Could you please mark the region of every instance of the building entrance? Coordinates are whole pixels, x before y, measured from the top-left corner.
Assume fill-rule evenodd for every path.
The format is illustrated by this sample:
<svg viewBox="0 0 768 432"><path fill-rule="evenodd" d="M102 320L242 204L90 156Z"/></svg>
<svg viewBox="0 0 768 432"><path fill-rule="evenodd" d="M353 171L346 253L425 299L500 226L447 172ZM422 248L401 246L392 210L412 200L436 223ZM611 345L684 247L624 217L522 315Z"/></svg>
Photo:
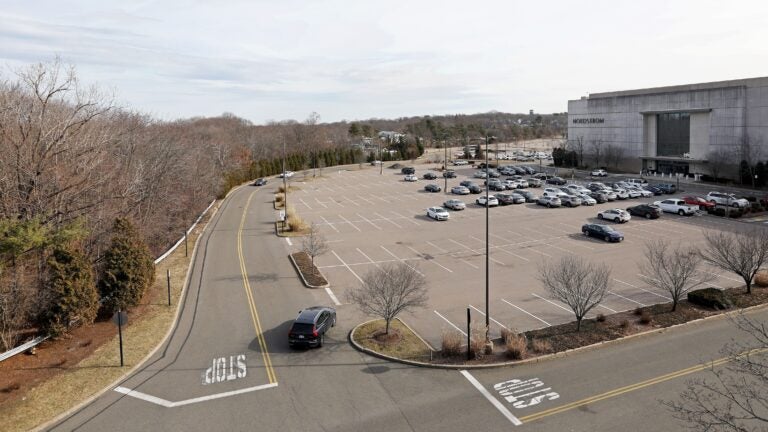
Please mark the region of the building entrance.
<svg viewBox="0 0 768 432"><path fill-rule="evenodd" d="M685 162L675 161L656 161L656 171L661 173L668 174L689 174L689 163Z"/></svg>

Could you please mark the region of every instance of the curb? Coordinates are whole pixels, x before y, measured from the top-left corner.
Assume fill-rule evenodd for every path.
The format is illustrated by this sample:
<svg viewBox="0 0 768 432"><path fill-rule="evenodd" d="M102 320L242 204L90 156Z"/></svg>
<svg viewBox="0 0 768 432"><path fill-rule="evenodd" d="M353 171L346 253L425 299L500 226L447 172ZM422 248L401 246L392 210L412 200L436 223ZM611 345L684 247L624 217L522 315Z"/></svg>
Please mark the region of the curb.
<svg viewBox="0 0 768 432"><path fill-rule="evenodd" d="M299 268L292 255L293 254L288 254L289 258L295 269L299 275L304 285L309 288L315 289L322 288L326 288L330 287L330 282L323 285L317 285L319 286L309 284L308 282ZM318 271L323 278L327 281L328 279L318 270Z"/></svg>
<svg viewBox="0 0 768 432"><path fill-rule="evenodd" d="M377 320L370 320L357 325L348 333L348 338L352 346L359 351L381 359L403 364L434 369L456 370L461 369L489 369L516 366L542 362L567 357L584 351L588 351L611 345L622 343L637 338L668 332L689 325L697 325L709 320L723 319L734 312L749 313L768 308L768 304L762 304L706 317L667 327L659 328L593 344L523 360L486 364L473 365L469 364L442 364L428 363L392 357L364 347L357 343L354 339L355 332L359 327Z"/></svg>
<svg viewBox="0 0 768 432"><path fill-rule="evenodd" d="M176 311L172 322L162 340L143 358L132 368L103 388L64 412L38 426L34 427L32 431L42 431L59 422L89 404L117 386L118 384L137 371L141 367L165 344L178 323L178 319L181 312L181 305L187 294L189 279L197 253L198 247L200 240L223 203L233 192L251 183L250 181L232 189L220 200L211 213L211 217L202 230L195 242L190 260L190 264L188 268L179 298L176 304Z"/></svg>

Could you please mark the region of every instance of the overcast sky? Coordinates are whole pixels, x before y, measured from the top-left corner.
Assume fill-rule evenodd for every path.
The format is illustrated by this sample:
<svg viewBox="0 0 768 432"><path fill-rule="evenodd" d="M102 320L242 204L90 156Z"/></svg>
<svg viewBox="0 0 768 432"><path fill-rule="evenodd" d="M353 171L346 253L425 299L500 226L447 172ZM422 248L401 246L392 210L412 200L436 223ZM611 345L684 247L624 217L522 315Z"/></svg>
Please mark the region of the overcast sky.
<svg viewBox="0 0 768 432"><path fill-rule="evenodd" d="M676 1L532 1L316 0L178 1L48 0L18 1L0 0L0 61L5 78L21 65L50 60L59 55L63 62L75 65L80 79L116 91L120 105L166 119L218 115L227 111L257 123L287 119L303 120L314 110L324 121L497 111L550 113L567 111L567 100L597 92L763 76L768 76L768 2Z"/></svg>

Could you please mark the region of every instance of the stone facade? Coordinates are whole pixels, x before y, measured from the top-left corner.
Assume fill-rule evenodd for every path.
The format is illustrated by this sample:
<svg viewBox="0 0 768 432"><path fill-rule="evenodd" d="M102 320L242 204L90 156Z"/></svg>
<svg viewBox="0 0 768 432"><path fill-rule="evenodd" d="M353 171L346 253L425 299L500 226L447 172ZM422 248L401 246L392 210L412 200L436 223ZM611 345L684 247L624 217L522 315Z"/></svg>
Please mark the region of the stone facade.
<svg viewBox="0 0 768 432"><path fill-rule="evenodd" d="M690 173L708 173L707 157L713 152L723 148L737 160L742 143L746 141L761 148L761 160L768 159L768 77L594 94L568 102L568 142L573 143L582 139L585 154L592 154L596 142L604 148L612 145L623 149L625 159L622 168L630 170L668 168L671 164ZM690 151L686 154L669 157L657 157L657 127L658 115L666 113L686 113L690 115Z"/></svg>

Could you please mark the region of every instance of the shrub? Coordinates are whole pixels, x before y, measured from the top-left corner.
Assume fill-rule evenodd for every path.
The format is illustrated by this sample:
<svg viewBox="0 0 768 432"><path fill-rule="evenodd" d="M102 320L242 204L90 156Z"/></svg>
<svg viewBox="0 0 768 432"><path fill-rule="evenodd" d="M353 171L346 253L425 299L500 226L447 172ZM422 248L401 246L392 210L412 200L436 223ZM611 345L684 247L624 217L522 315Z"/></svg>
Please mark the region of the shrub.
<svg viewBox="0 0 768 432"><path fill-rule="evenodd" d="M275 196L275 202L279 204L282 204L285 198L283 193L276 193Z"/></svg>
<svg viewBox="0 0 768 432"><path fill-rule="evenodd" d="M599 313L596 318L596 321L601 323L606 321L606 318L604 314L600 313Z"/></svg>
<svg viewBox="0 0 768 432"><path fill-rule="evenodd" d="M626 319L623 319L620 324L620 328L626 332L628 332L632 330L632 325L630 321Z"/></svg>
<svg viewBox="0 0 768 432"><path fill-rule="evenodd" d="M759 271L756 275L754 279L754 283L756 286L763 287L768 287L768 271L764 270L763 271Z"/></svg>
<svg viewBox="0 0 768 432"><path fill-rule="evenodd" d="M104 254L103 259L103 265L100 277L99 288L105 310L112 312L122 309L127 309L138 305L146 290L154 281L154 264L149 249L128 219L117 218L113 226L113 236L111 244Z"/></svg>
<svg viewBox="0 0 768 432"><path fill-rule="evenodd" d="M641 316L644 312L642 308L641 307L637 307L634 311L634 315L639 316Z"/></svg>
<svg viewBox="0 0 768 432"><path fill-rule="evenodd" d="M719 309L726 309L730 307L730 302L726 295L726 293L716 288L712 287L691 291L687 294L687 298L690 303L718 310Z"/></svg>
<svg viewBox="0 0 768 432"><path fill-rule="evenodd" d="M446 356L457 356L462 354L462 346L463 338L462 334L457 331L444 331L442 334L442 354Z"/></svg>
<svg viewBox="0 0 768 432"><path fill-rule="evenodd" d="M473 324L470 330L470 338L469 342L470 344L469 348L471 357L475 359L480 359L484 356L485 342L486 344L485 333L485 325L476 324L478 325Z"/></svg>
<svg viewBox="0 0 768 432"><path fill-rule="evenodd" d="M525 358L527 354L527 342L526 337L522 334L508 334L504 340L506 349L507 356L512 359L517 360Z"/></svg>
<svg viewBox="0 0 768 432"><path fill-rule="evenodd" d="M53 336L58 336L74 325L87 325L93 323L97 315L99 307L99 294L95 284L93 270L90 262L82 251L69 247L55 248L48 261L48 291L51 297L49 306L43 315L43 328Z"/></svg>
<svg viewBox="0 0 768 432"><path fill-rule="evenodd" d="M300 232L305 231L309 229L309 225L299 216L298 216L293 208L289 206L288 210L286 212L286 218L289 230L293 232Z"/></svg>
<svg viewBox="0 0 768 432"><path fill-rule="evenodd" d="M550 352L552 349L551 344L548 340L542 339L535 339L535 338L531 340L531 347L534 352L541 354Z"/></svg>
<svg viewBox="0 0 768 432"><path fill-rule="evenodd" d="M639 323L644 325L648 325L652 322L652 318L650 314L647 310L643 310L641 314L640 313Z"/></svg>

